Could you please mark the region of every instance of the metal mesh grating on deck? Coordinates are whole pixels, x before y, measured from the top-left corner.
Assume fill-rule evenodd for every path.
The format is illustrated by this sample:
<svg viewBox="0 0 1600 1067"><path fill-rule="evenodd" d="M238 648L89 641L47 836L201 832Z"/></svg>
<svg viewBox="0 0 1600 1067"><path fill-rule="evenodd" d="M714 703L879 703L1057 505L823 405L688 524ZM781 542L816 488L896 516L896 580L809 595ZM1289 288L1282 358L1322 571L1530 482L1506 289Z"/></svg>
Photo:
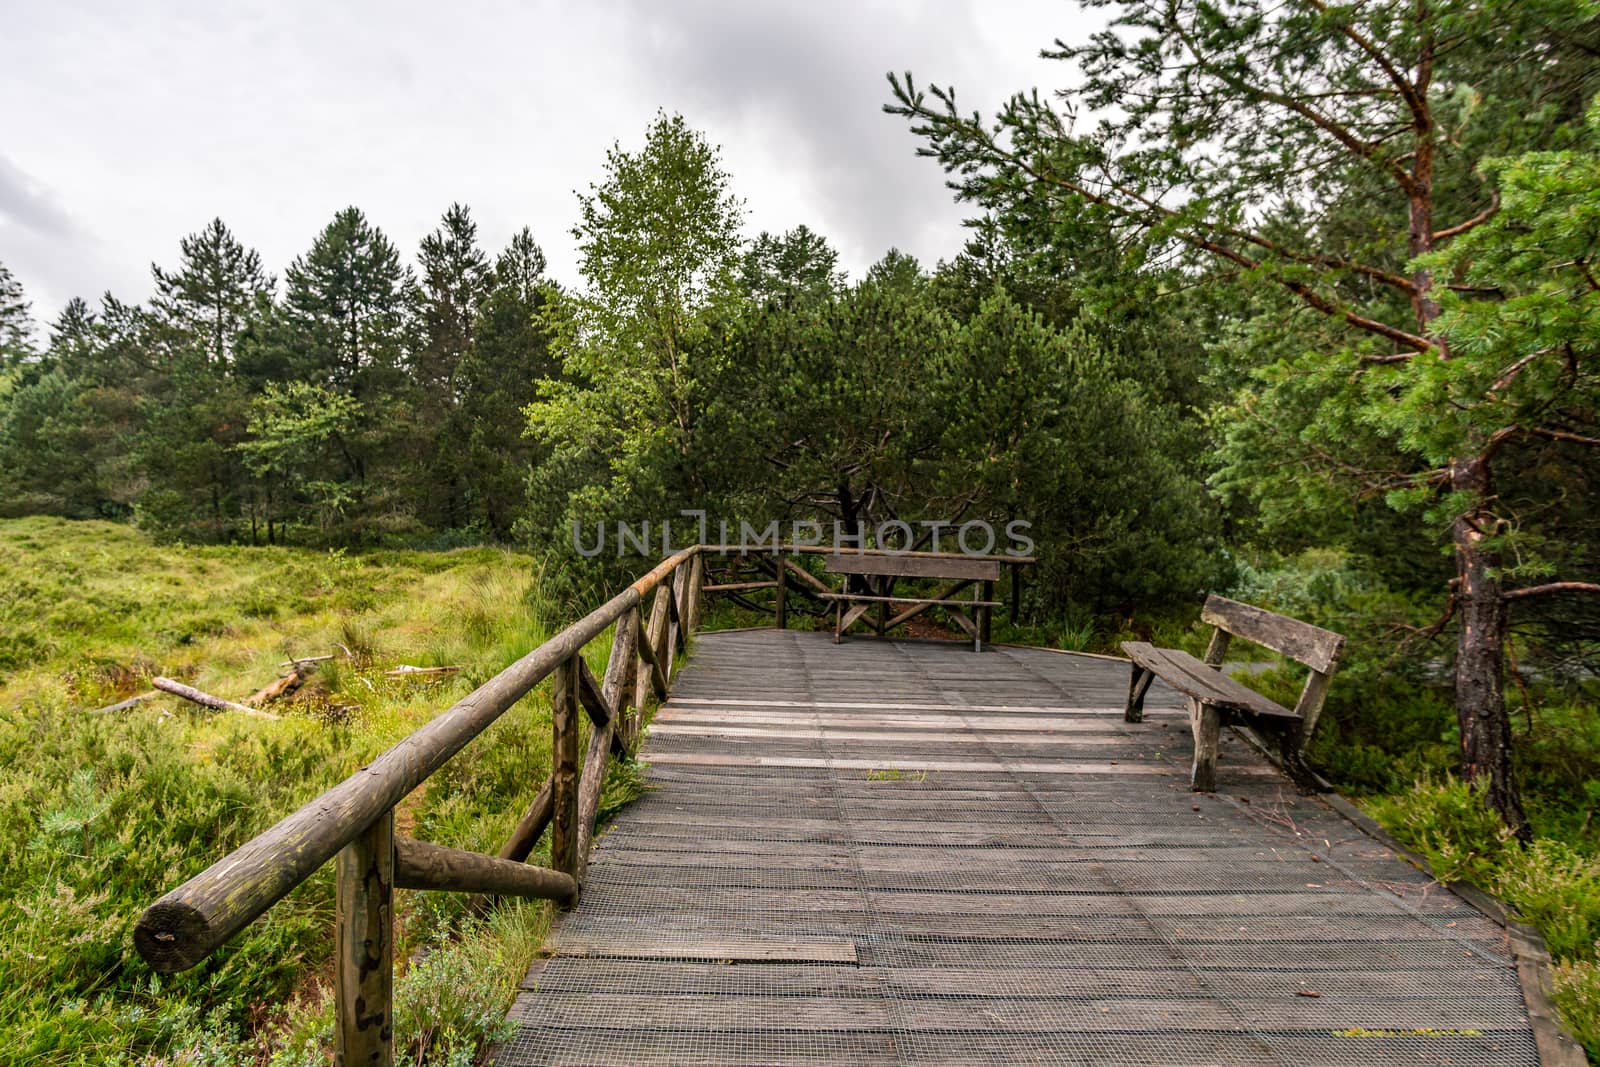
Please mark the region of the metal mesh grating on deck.
<svg viewBox="0 0 1600 1067"><path fill-rule="evenodd" d="M1453 1064L1498 1067L1539 1062L1519 985L1501 929L1313 798L1303 797L1243 744L1225 738L1216 796L1188 792L1188 726L1171 691L1153 690L1142 725L1121 722L1127 668L1116 662L1030 650L864 640L834 646L826 635L760 631L704 635L644 751L653 788L598 842L581 905L558 924L551 957L534 968L512 1013L519 1031L500 1051L498 1064Z"/></svg>

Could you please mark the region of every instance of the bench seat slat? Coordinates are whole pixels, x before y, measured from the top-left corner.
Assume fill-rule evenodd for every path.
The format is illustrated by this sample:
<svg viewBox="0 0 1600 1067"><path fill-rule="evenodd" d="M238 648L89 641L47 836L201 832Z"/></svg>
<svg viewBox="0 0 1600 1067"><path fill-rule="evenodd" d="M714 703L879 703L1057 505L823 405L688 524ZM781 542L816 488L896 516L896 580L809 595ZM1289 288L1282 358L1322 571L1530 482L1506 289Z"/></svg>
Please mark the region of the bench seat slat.
<svg viewBox="0 0 1600 1067"><path fill-rule="evenodd" d="M846 552L827 556L825 570L829 573L886 576L912 578L919 577L946 579L999 580L1001 564L998 560L980 557L954 556L935 558L900 555L860 555Z"/></svg>
<svg viewBox="0 0 1600 1067"><path fill-rule="evenodd" d="M1202 702L1214 704L1223 709L1272 718L1299 721L1299 716L1238 682L1193 656L1180 650L1158 648L1145 642L1124 642L1121 649L1139 666L1150 671L1184 694Z"/></svg>
<svg viewBox="0 0 1600 1067"><path fill-rule="evenodd" d="M885 602L911 604L933 604L963 607L1002 607L1004 602L951 598L921 598L897 596L882 596L847 593L818 594L819 599L851 601Z"/></svg>

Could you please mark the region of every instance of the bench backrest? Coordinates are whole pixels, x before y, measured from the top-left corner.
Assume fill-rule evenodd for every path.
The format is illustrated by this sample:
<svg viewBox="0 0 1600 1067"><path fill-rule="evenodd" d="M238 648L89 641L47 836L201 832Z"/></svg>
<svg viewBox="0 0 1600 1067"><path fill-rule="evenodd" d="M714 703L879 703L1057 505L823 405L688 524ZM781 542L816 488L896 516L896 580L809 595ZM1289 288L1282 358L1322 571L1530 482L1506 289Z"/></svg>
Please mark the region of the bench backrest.
<svg viewBox="0 0 1600 1067"><path fill-rule="evenodd" d="M1219 668L1227 651L1230 637L1236 636L1273 650L1309 667L1309 675L1294 710L1301 720L1296 748L1303 752L1320 715L1345 638L1340 634L1250 605L1211 594L1207 599L1201 613L1202 620L1215 627L1205 658L1207 664Z"/></svg>
<svg viewBox="0 0 1600 1067"><path fill-rule="evenodd" d="M846 553L837 553L827 556L826 569L830 573L904 577L919 577L958 580L998 580L1001 564L998 560L963 556L925 556Z"/></svg>
<svg viewBox="0 0 1600 1067"><path fill-rule="evenodd" d="M1334 667L1345 639L1340 634L1250 605L1211 594L1207 599L1201 613L1202 620L1233 635L1266 647L1320 672L1327 673Z"/></svg>

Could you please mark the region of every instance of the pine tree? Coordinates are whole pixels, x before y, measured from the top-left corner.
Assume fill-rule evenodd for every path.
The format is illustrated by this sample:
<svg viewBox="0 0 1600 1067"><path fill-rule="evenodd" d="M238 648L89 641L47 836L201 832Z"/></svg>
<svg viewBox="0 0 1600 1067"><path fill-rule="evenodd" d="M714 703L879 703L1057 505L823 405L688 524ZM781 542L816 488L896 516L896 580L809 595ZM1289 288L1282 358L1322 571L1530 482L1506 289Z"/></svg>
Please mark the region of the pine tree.
<svg viewBox="0 0 1600 1067"><path fill-rule="evenodd" d="M72 297L51 326L47 360L70 377L83 377L94 360L99 343L97 335L98 320L96 314L82 297Z"/></svg>
<svg viewBox="0 0 1600 1067"><path fill-rule="evenodd" d="M476 529L496 540L509 540L522 513L528 475L538 448L524 433L523 409L536 399L536 383L560 370L549 355L549 339L540 314L555 287L544 277L545 256L525 227L497 259L493 286L479 311L472 343L458 370L459 405L449 416L438 453L452 455L463 504L453 524Z"/></svg>
<svg viewBox="0 0 1600 1067"><path fill-rule="evenodd" d="M758 305L825 299L839 291L845 280L837 265L838 255L823 237L802 224L778 236L765 232L761 233L746 252L741 263L741 286L748 297Z"/></svg>
<svg viewBox="0 0 1600 1067"><path fill-rule="evenodd" d="M4 264L0 262L0 371L23 362L33 356L33 326L28 302L21 285Z"/></svg>
<svg viewBox="0 0 1600 1067"><path fill-rule="evenodd" d="M157 293L151 308L159 321L182 335L183 342L195 346L208 364L224 368L233 362L237 339L253 306L273 290L273 279L262 270L259 254L244 247L218 217L201 230L182 239L180 267L170 273L152 264Z"/></svg>
<svg viewBox="0 0 1600 1067"><path fill-rule="evenodd" d="M157 292L147 317L149 346L157 365L156 376L144 391L143 424L133 443L134 455L148 483L139 503L145 526L187 539L224 540L234 537L249 496L249 478L236 450L244 436L249 401L247 380L236 375L240 339L249 323L271 299L273 282L262 270L258 254L244 247L218 218L182 240L180 266L171 272L151 266Z"/></svg>
<svg viewBox="0 0 1600 1067"><path fill-rule="evenodd" d="M299 356L306 376L357 396L391 385L406 354L414 281L409 269L403 266L395 246L355 206L341 210L317 238L309 252L295 259L285 274L287 312L298 333Z"/></svg>
<svg viewBox="0 0 1600 1067"><path fill-rule="evenodd" d="M865 280L886 289L909 293L919 290L927 280L917 258L892 247L881 259L867 269Z"/></svg>
<svg viewBox="0 0 1600 1067"><path fill-rule="evenodd" d="M41 358L25 365L25 372L14 379L16 387L0 406L0 496L5 514L45 513L79 517L126 517L147 484L133 457L135 439L143 423L142 398L150 394L154 380L145 315L137 308L106 294L97 315L83 299L71 299L51 329L50 344Z"/></svg>
<svg viewBox="0 0 1600 1067"><path fill-rule="evenodd" d="M421 489L416 505L419 516L431 526L452 529L468 524L465 488L466 460L460 448L438 448L438 439L459 402L459 371L473 348L476 319L493 280L489 261L477 244L477 229L466 207L456 202L446 211L439 226L421 240L419 259L422 273L418 309L421 343L412 361L416 428L417 464L422 473L416 480Z"/></svg>
<svg viewBox="0 0 1600 1067"><path fill-rule="evenodd" d="M515 235L496 261L494 279L497 288L512 290L519 301L531 305L537 298L538 291L549 284L545 276L547 265L545 254L535 240L529 228L525 227Z"/></svg>
<svg viewBox="0 0 1600 1067"><path fill-rule="evenodd" d="M269 330L274 341L289 348L275 359L252 355L252 363L280 368L296 379L358 400L358 413L347 435L341 435L337 457L343 469L330 471L328 479L352 486L349 499L341 502L339 513L352 526L343 533L346 540L355 539L361 524L381 518L388 529L409 529L406 514L415 492L406 486L424 439L438 429L417 424L416 393L405 370L414 349L416 282L392 243L354 206L339 212L306 254L296 259L285 273L284 327Z"/></svg>
<svg viewBox="0 0 1600 1067"><path fill-rule="evenodd" d="M428 406L446 411L455 401L455 376L459 364L472 345L474 321L492 282L489 261L477 244L477 228L466 207L456 202L446 211L439 226L421 241L419 259L422 272L420 310L423 344L415 359L416 384L425 391Z"/></svg>

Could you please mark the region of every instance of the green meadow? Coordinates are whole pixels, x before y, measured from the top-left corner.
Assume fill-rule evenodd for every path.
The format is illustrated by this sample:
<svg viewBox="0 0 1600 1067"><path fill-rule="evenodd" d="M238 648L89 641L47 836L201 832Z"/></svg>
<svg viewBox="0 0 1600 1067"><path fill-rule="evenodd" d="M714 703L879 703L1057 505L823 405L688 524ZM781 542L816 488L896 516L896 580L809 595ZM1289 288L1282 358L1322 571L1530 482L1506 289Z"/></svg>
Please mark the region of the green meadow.
<svg viewBox="0 0 1600 1067"><path fill-rule="evenodd" d="M325 1062L330 1034L332 873L325 868L202 965L177 976L158 976L132 951L131 928L147 904L336 782L539 643L559 622L531 558L502 550L346 553L272 548L159 546L125 525L32 518L0 522L0 851L0 1059L6 1063L291 1064ZM507 904L483 921L466 919L459 896L401 893L397 911L401 968L396 1007L399 1040L409 1063L472 1063L499 1031L512 990L544 936L547 906ZM549 705L542 690L527 698L400 807L399 825L425 841L494 852L549 769ZM144 691L161 674L235 701L273 680L289 658L334 654L293 698L272 705L280 721L210 711L166 695L111 714L94 711ZM387 674L397 665L460 667L455 673L407 678ZM607 787L606 811L627 798L634 785L622 771ZM608 651L604 638L589 650L599 667Z"/></svg>

